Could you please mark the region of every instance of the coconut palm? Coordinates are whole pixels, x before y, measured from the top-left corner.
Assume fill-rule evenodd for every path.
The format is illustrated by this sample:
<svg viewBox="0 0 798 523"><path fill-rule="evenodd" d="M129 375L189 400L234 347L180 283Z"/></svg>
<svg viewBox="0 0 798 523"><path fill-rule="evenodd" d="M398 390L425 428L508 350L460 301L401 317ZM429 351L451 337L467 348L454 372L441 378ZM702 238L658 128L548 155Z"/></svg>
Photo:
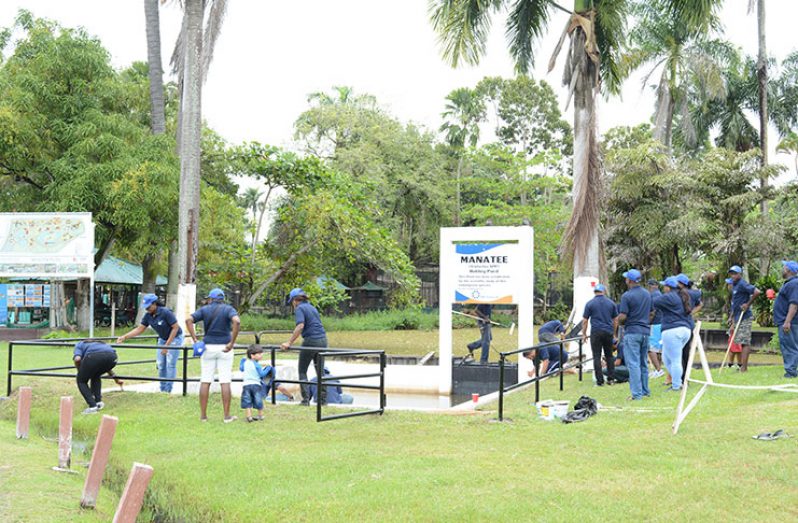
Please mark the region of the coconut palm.
<svg viewBox="0 0 798 523"><path fill-rule="evenodd" d="M659 73L656 91L657 103L654 118L653 137L665 145L670 152L672 145L674 114L684 114L688 107L685 91L690 83L700 86L706 93L707 99L719 99L726 95L722 73L728 51L726 42L707 38L709 31L720 29L720 23L715 11L722 5L720 1L708 4L704 19L686 19L683 11L668 8L668 3L664 0L653 1L634 4L632 11L637 22L630 33L628 49L624 52L623 59L624 75L644 66L651 67L643 81L644 87L654 73ZM689 128L690 119L681 119L683 133L688 136L694 131Z"/></svg>
<svg viewBox="0 0 798 523"><path fill-rule="evenodd" d="M480 131L479 124L485 119L485 105L483 97L475 90L467 88L458 88L447 95L445 109L442 115L444 121L439 130L445 134L447 143L456 151L458 158L456 176L456 212L454 221L455 225L460 225L461 193L461 177L466 145L473 147L477 145Z"/></svg>
<svg viewBox="0 0 798 523"><path fill-rule="evenodd" d="M158 0L144 0L146 32L150 89L151 115L151 129L153 134L161 134L165 132L165 108L163 82L163 73L161 55L160 33Z"/></svg>

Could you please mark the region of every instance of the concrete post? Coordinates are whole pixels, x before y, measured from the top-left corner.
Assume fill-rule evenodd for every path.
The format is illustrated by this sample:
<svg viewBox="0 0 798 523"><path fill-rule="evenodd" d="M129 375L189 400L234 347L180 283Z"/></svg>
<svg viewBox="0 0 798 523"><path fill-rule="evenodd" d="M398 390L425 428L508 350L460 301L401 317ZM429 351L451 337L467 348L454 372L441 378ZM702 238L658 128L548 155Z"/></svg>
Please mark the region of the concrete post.
<svg viewBox="0 0 798 523"><path fill-rule="evenodd" d="M81 507L86 508L94 508L99 490L103 474L107 465L116 427L118 422L118 417L104 415L99 428L84 486L83 495L81 501Z"/></svg>
<svg viewBox="0 0 798 523"><path fill-rule="evenodd" d="M62 396L60 402L59 444L58 457L58 467L62 469L69 469L71 462L72 428L73 410L73 398L70 396Z"/></svg>
<svg viewBox="0 0 798 523"><path fill-rule="evenodd" d="M145 493L154 471L152 467L146 464L134 463L120 501L113 519L113 523L135 523L142 506Z"/></svg>
<svg viewBox="0 0 798 523"><path fill-rule="evenodd" d="M18 408L17 416L16 437L19 439L27 439L29 433L30 415L32 396L32 391L31 387L23 387L25 386L19 388Z"/></svg>

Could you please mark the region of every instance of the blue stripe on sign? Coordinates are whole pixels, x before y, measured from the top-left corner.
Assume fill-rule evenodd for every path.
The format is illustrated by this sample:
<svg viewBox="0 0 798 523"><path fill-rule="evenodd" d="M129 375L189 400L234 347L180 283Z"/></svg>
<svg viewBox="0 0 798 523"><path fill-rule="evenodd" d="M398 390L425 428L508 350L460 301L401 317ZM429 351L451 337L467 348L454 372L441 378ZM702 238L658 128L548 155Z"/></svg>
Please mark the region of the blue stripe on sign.
<svg viewBox="0 0 798 523"><path fill-rule="evenodd" d="M461 244L456 246L456 254L479 254L502 245L504 244Z"/></svg>

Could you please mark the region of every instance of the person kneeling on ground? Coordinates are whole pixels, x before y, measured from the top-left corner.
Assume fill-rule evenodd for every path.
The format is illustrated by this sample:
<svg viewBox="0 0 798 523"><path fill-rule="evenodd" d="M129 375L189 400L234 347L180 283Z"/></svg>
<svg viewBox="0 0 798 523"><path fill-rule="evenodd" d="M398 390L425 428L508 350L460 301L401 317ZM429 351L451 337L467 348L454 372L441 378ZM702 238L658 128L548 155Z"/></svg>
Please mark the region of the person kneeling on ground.
<svg viewBox="0 0 798 523"><path fill-rule="evenodd" d="M109 344L96 340L88 339L77 343L74 348L73 361L78 370L76 380L79 391L88 405L82 414L90 414L95 413L104 407L102 400L102 387L101 378L103 374L108 373L118 384L122 383L114 376L112 369L117 365L117 353Z"/></svg>
<svg viewBox="0 0 798 523"><path fill-rule="evenodd" d="M566 329L562 322L558 320L551 320L551 321L544 323L540 328L538 332L538 337L539 343L551 343L559 341L563 339Z"/></svg>
<svg viewBox="0 0 798 523"><path fill-rule="evenodd" d="M274 369L270 366L263 367L259 364L263 356L263 351L261 347L252 344L247 350L247 357L242 359L239 367L243 374L243 387L241 399L241 408L246 410L246 418L247 422L259 421L263 420L263 411L264 407L263 400L273 383L274 375ZM258 416L253 418L252 414L252 408L258 409ZM267 384L264 380L271 377Z"/></svg>
<svg viewBox="0 0 798 523"><path fill-rule="evenodd" d="M349 394L343 393L340 381L334 380L332 381L325 382L326 396L326 403L335 404L353 404L353 397ZM309 385L311 399L316 401L317 397L316 393L317 389L317 385ZM326 366L322 371L325 377L331 374L328 368ZM314 377L309 381L314 382L318 382L317 377Z"/></svg>
<svg viewBox="0 0 798 523"><path fill-rule="evenodd" d="M623 351L619 349L620 345L618 340L613 340L613 346L617 353L614 360L614 375L617 383L624 383L629 381L629 371L623 359ZM602 370L603 374L607 377L607 366L605 365Z"/></svg>
<svg viewBox="0 0 798 523"><path fill-rule="evenodd" d="M554 345L538 348L534 348L531 350L523 353L524 357L534 362L536 355L539 355L540 365L540 376L542 377L554 373L567 363L569 355L567 351L563 350L562 353L563 362L560 361L560 345ZM534 367L527 372L530 378L536 376ZM573 372L573 369L568 369L564 372Z"/></svg>

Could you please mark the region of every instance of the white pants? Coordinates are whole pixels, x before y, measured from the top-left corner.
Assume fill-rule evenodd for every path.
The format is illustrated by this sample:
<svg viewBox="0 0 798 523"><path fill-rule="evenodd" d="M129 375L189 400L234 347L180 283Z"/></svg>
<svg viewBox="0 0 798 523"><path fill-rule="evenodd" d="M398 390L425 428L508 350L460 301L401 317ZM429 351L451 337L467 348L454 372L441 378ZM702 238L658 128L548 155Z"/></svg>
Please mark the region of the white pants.
<svg viewBox="0 0 798 523"><path fill-rule="evenodd" d="M225 344L208 344L201 358L201 383L212 383L214 380L214 375L218 370L218 380L220 384L231 383L232 379L232 366L234 357L233 350L224 353Z"/></svg>

